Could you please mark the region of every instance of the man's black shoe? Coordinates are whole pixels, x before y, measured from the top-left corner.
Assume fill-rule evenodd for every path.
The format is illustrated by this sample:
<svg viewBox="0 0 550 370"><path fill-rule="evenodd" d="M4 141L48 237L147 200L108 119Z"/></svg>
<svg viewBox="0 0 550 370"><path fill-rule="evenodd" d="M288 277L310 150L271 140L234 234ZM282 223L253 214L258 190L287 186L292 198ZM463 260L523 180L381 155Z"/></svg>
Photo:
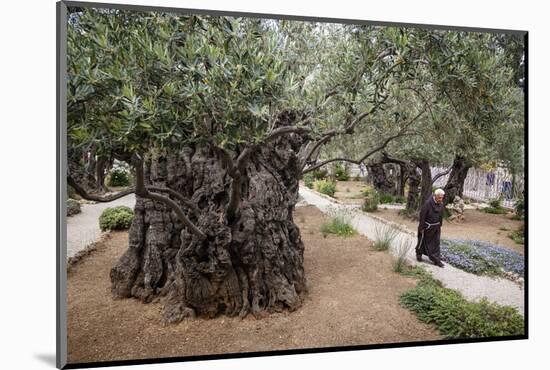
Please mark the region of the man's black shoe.
<svg viewBox="0 0 550 370"><path fill-rule="evenodd" d="M423 261L422 256L423 255L418 255L417 253L416 258L418 262L422 262Z"/></svg>
<svg viewBox="0 0 550 370"><path fill-rule="evenodd" d="M440 261L434 264L437 265L439 267L443 268L444 266L444 264Z"/></svg>

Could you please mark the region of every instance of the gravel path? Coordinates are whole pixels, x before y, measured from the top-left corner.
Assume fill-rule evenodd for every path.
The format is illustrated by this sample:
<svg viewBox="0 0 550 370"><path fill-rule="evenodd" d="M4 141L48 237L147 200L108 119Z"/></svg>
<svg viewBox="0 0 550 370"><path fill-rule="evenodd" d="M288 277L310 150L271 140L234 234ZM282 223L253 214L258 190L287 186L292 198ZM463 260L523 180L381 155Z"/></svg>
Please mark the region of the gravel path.
<svg viewBox="0 0 550 370"><path fill-rule="evenodd" d="M467 299L476 300L486 297L490 301L517 308L519 313L524 314L524 293L523 286L506 279L475 275L456 268L446 263L443 269L429 263L421 263L434 277L442 282L446 287L459 290ZM369 215L359 210L357 206L339 204L320 195L304 187L300 187L300 194L305 202L315 206L325 213L335 210L345 210L350 213L353 226L362 234L372 240L376 239L377 231L389 226L387 222ZM414 247L417 241L415 236L403 230L398 230L390 252L395 255L399 254L395 247L405 244L410 246L407 256L408 262L413 265L418 264L415 257ZM427 261L427 257L423 256L424 260Z"/></svg>
<svg viewBox="0 0 550 370"><path fill-rule="evenodd" d="M84 249L90 244L98 240L102 233L99 227L99 217L104 209L121 205L127 206L133 209L135 204L135 195L132 194L108 203L82 204L81 207L82 212L73 216L67 218L67 258L72 257L78 252Z"/></svg>

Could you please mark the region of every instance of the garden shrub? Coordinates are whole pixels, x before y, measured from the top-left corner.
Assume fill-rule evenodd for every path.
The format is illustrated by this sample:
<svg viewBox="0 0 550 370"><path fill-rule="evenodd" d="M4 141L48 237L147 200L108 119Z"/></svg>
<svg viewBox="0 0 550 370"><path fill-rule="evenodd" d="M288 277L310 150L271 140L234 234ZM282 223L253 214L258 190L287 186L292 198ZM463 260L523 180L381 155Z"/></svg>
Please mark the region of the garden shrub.
<svg viewBox="0 0 550 370"><path fill-rule="evenodd" d="M500 197L498 198L494 198L489 201L489 206L481 209L483 212L493 214L505 214L509 211L502 207L502 198Z"/></svg>
<svg viewBox="0 0 550 370"><path fill-rule="evenodd" d="M479 240L443 239L440 244L441 250L441 259L454 266L463 270L476 274L481 274L497 276L505 276L502 270L516 274L520 276L524 276L524 256L517 252Z"/></svg>
<svg viewBox="0 0 550 370"><path fill-rule="evenodd" d="M129 186L130 184L130 174L128 170L123 168L113 168L109 173L108 185L111 186L116 187L120 187Z"/></svg>
<svg viewBox="0 0 550 370"><path fill-rule="evenodd" d="M520 220L524 220L525 205L524 201L525 202L523 195L516 201L515 205L514 210L515 208L515 213L514 218Z"/></svg>
<svg viewBox="0 0 550 370"><path fill-rule="evenodd" d="M509 234L509 236L512 240L518 244L525 244L524 239L525 236L524 225L522 225L516 230Z"/></svg>
<svg viewBox="0 0 550 370"><path fill-rule="evenodd" d="M77 214L81 212L81 208L80 204L77 200L73 199L67 199L67 216L71 216Z"/></svg>
<svg viewBox="0 0 550 370"><path fill-rule="evenodd" d="M134 213L132 209L126 206L118 206L116 207L108 208L103 211L99 218L99 226L102 231L111 230L121 230L128 229L132 222Z"/></svg>
<svg viewBox="0 0 550 370"><path fill-rule="evenodd" d="M416 287L403 293L399 299L401 305L416 313L419 319L426 323L435 325L442 335L448 338L475 338L520 335L524 334L524 319L514 308L489 302L485 298L477 302L471 302L465 299L458 291L443 287L440 282L432 278L428 273L417 268L404 274L415 276L421 278Z"/></svg>
<svg viewBox="0 0 550 370"><path fill-rule="evenodd" d="M393 203L394 201L394 197L392 194L386 193L380 193L379 198L379 203L382 204L386 204Z"/></svg>
<svg viewBox="0 0 550 370"><path fill-rule="evenodd" d="M334 181L324 180L319 180L315 181L315 186L318 191L323 194L328 195L332 197L334 194L336 190L336 184Z"/></svg>
<svg viewBox="0 0 550 370"><path fill-rule="evenodd" d="M377 210L378 209L379 199L379 195L377 191L373 188L371 187L366 187L366 188L362 190L363 195L364 197L364 201L362 206L362 210L366 212L372 212Z"/></svg>
<svg viewBox="0 0 550 370"><path fill-rule="evenodd" d="M340 164L336 164L334 167L334 177L339 181L345 181L349 180L349 174L347 169L344 165Z"/></svg>
<svg viewBox="0 0 550 370"><path fill-rule="evenodd" d="M313 174L309 173L308 173L303 176L304 185L308 188L311 189L313 189L314 185L314 179Z"/></svg>
<svg viewBox="0 0 550 370"><path fill-rule="evenodd" d="M321 170L315 170L310 173L313 175L314 180L322 180L326 178L328 173L327 170L323 169Z"/></svg>

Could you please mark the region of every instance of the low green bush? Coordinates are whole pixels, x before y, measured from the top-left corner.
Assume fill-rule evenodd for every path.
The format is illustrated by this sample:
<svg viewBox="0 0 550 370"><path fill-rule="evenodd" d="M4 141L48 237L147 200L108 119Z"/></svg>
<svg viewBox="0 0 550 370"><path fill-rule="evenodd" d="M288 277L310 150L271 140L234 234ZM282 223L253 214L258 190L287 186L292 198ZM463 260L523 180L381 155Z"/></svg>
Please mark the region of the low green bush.
<svg viewBox="0 0 550 370"><path fill-rule="evenodd" d="M113 168L109 173L108 184L109 186L118 187L122 187L129 186L131 181L130 180L130 175L129 171L123 168Z"/></svg>
<svg viewBox="0 0 550 370"><path fill-rule="evenodd" d="M380 193L379 198L379 203L382 204L386 204L393 203L394 201L394 197L392 194L384 193Z"/></svg>
<svg viewBox="0 0 550 370"><path fill-rule="evenodd" d="M108 208L103 211L99 218L99 226L102 231L111 230L121 230L128 229L132 223L133 217L133 210L126 206L118 206L116 207Z"/></svg>
<svg viewBox="0 0 550 370"><path fill-rule="evenodd" d="M515 208L515 213L514 218L520 220L524 220L525 206L525 202L523 194L516 202L515 205L514 210Z"/></svg>
<svg viewBox="0 0 550 370"><path fill-rule="evenodd" d="M341 215L337 215L328 222L321 226L321 232L324 234L334 234L345 237L350 237L356 235L357 231L351 225L349 220L345 217Z"/></svg>
<svg viewBox="0 0 550 370"><path fill-rule="evenodd" d="M323 169L321 170L315 170L311 172L312 175L315 180L322 180L326 178L328 174L327 170Z"/></svg>
<svg viewBox="0 0 550 370"><path fill-rule="evenodd" d="M336 164L334 167L334 177L339 181L348 181L349 179L349 174L347 169L344 165L340 164Z"/></svg>
<svg viewBox="0 0 550 370"><path fill-rule="evenodd" d="M71 216L76 214L81 213L81 208L80 204L77 200L73 199L67 199L67 216Z"/></svg>
<svg viewBox="0 0 550 370"><path fill-rule="evenodd" d="M380 200L378 192L373 188L371 187L367 187L361 191L364 197L364 201L362 206L362 210L366 212L372 212L377 210L378 209L378 205Z"/></svg>
<svg viewBox="0 0 550 370"><path fill-rule="evenodd" d="M523 225L517 230L516 230L509 234L509 236L512 240L518 244L525 244L525 242L524 237L525 239L524 225Z"/></svg>
<svg viewBox="0 0 550 370"><path fill-rule="evenodd" d="M319 180L315 181L315 186L317 190L318 191L323 194L328 195L332 197L336 191L336 182L332 181L324 180Z"/></svg>
<svg viewBox="0 0 550 370"><path fill-rule="evenodd" d="M311 189L313 189L314 185L314 179L313 174L309 173L308 173L303 176L304 185L308 188Z"/></svg>
<svg viewBox="0 0 550 370"><path fill-rule="evenodd" d="M506 214L508 211L504 208L500 207L498 208L490 206L488 207L482 208L481 211L486 213L493 214Z"/></svg>
<svg viewBox="0 0 550 370"><path fill-rule="evenodd" d="M524 319L514 308L489 302L485 299L475 302L468 301L458 291L444 287L428 273L417 268L405 272L406 275L421 278L416 287L405 292L401 295L399 300L401 305L415 313L422 322L435 325L442 335L449 339L456 338L476 338L519 335L524 335Z"/></svg>

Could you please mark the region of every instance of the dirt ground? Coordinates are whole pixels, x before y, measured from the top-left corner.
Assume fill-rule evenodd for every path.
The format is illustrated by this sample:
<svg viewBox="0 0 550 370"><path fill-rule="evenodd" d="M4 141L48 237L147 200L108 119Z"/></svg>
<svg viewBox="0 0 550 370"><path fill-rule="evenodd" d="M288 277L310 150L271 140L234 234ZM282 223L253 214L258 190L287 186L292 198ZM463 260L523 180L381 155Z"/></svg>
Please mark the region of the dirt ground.
<svg viewBox="0 0 550 370"><path fill-rule="evenodd" d="M524 252L524 245L518 244L508 237L512 230L517 230L523 223L523 221L514 220L508 215L489 214L473 209L467 209L464 211L465 221L461 223L444 222L442 228L442 238L456 238L482 240L505 247L523 254ZM399 210L393 209L383 209L383 205L380 205L378 211L374 212L373 214L387 220L405 225L410 231L417 231L418 223L411 220L398 214ZM504 228L508 230L500 230Z"/></svg>
<svg viewBox="0 0 550 370"><path fill-rule="evenodd" d="M418 321L415 315L398 305L398 296L406 290L415 286L415 280L392 272L392 258L388 253L370 251L370 241L362 236L343 238L330 235L324 239L318 228L327 218L315 206L297 207L295 218L300 227L305 246L305 267L309 291L302 307L296 311L273 314L259 321L249 315L244 320L222 316L214 319L191 319L176 325L164 325L161 320L161 304L143 304L134 299L112 300L109 289L109 270L127 246L128 232L114 232L88 256L72 267L68 274L68 358L70 363L145 358L319 347L416 341L442 339L437 331L431 327Z"/></svg>
<svg viewBox="0 0 550 370"><path fill-rule="evenodd" d="M349 204L362 204L364 198L360 191L366 187L365 181L337 181L336 186L336 191L333 197L344 203Z"/></svg>

